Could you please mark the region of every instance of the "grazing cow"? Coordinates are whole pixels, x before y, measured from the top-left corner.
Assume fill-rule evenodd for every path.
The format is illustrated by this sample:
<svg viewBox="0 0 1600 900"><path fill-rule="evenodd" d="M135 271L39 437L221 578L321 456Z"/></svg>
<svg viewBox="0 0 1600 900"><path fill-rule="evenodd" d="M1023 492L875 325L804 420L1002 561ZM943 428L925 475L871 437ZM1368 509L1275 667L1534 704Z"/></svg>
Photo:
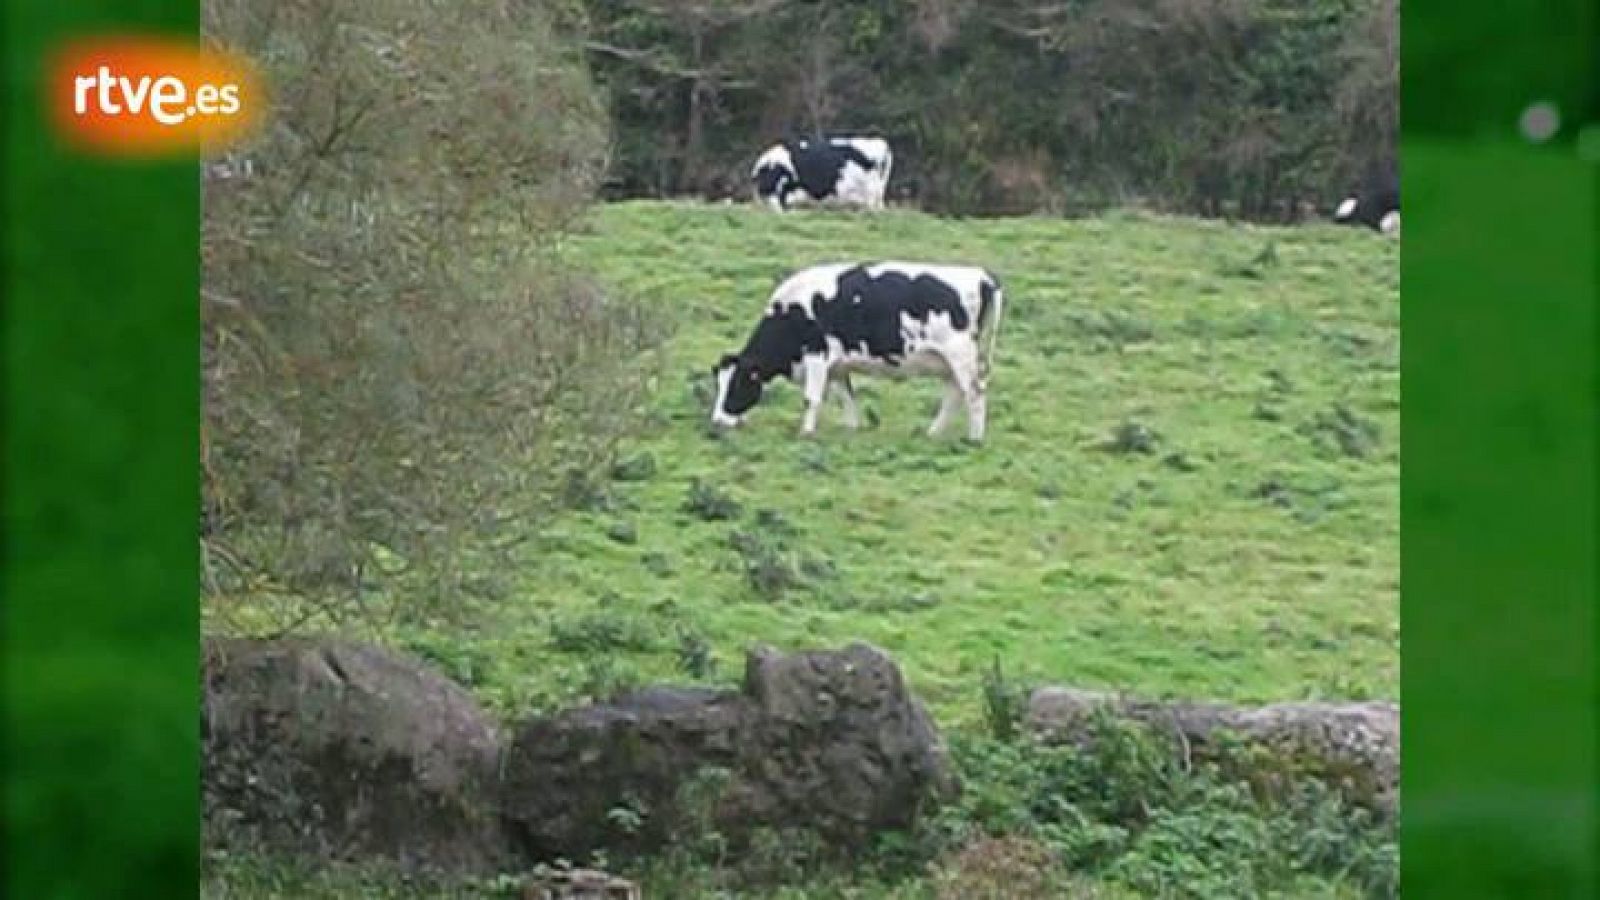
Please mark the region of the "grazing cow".
<svg viewBox="0 0 1600 900"><path fill-rule="evenodd" d="M771 147L758 158L750 173L758 198L775 211L786 211L791 205L808 203L853 205L873 209L882 208L892 165L892 154L886 140L876 137L833 136L820 143L804 139L782 142Z"/></svg>
<svg viewBox="0 0 1600 900"><path fill-rule="evenodd" d="M850 376L854 372L894 376L929 375L944 378L947 391L927 434L939 435L961 401L965 404L969 440L983 441L986 422L986 388L1003 306L1001 286L995 276L978 267L894 262L818 265L791 275L774 290L765 313L740 353L724 355L712 371L717 381L712 423L725 427L736 426L759 400L766 384L780 375L803 384L805 403L801 434L814 434L820 407L830 385L840 395L847 428L861 424ZM980 349L979 336L987 337L987 346Z"/></svg>
<svg viewBox="0 0 1600 900"><path fill-rule="evenodd" d="M1346 198L1335 211L1334 222L1341 224L1365 226L1386 234L1398 234L1400 227L1400 205L1399 184L1397 179L1391 179L1386 182L1368 187Z"/></svg>

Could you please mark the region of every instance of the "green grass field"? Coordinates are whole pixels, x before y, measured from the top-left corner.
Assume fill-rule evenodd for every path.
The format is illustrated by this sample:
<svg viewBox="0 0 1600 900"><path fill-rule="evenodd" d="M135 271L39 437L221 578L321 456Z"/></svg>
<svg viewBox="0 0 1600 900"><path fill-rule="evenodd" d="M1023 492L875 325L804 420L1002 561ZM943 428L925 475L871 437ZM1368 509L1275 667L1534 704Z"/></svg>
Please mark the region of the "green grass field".
<svg viewBox="0 0 1600 900"><path fill-rule="evenodd" d="M750 207L638 202L601 206L561 251L613 289L647 304L671 334L653 357L645 432L625 451L619 477L589 503L559 516L518 555L511 594L473 629L408 630L404 642L442 662L505 712L552 705L609 685L647 680L736 679L744 648L760 641L791 649L865 639L892 652L947 727L974 720L980 675L998 656L1014 679L1231 700L1396 697L1398 678L1399 243L1359 230L1329 227L1267 228L1119 213L1096 219L949 220L911 212L771 215ZM847 432L830 404L815 439L799 438L800 391L778 381L741 430L718 440L708 433L710 367L721 352L739 349L779 278L809 263L876 258L971 262L989 267L1002 278L1008 300L991 387L989 440L972 448L958 420L941 441L923 436L942 389L932 380L857 380L872 427Z"/></svg>
<svg viewBox="0 0 1600 900"><path fill-rule="evenodd" d="M1398 696L1399 244L1366 232L1328 227L1264 228L1119 213L1092 220L947 220L910 212L774 215L746 207L638 202L598 207L559 252L621 296L646 305L667 336L639 362L652 374L637 417L644 423L604 483L570 491L566 510L523 529L527 540L494 565L495 599L440 608L438 622L366 620L356 630L427 656L507 718L557 708L645 681L736 683L747 646L828 647L863 638L892 652L945 730L982 734L984 676L998 658L1013 685L1052 682L1145 694L1254 701ZM1004 280L1007 304L991 386L989 440L972 447L959 421L938 441L923 435L942 391L934 380L857 381L870 426L850 433L830 405L815 438L799 438L800 391L779 381L739 431L717 437L708 426L712 362L742 345L778 279L807 264L889 257L984 264ZM1120 897L1128 884L1228 852L1218 871L1249 870L1296 896L1355 896L1365 876L1392 877L1393 863L1361 856L1364 875L1278 872L1297 852L1306 821L1244 818L1217 795L1197 795L1166 814L1154 844L1138 843L1072 895ZM296 868L275 860L224 859L208 863L205 897L505 896L507 885L401 883L391 872ZM943 856L912 878L877 882L869 872L792 872L767 887L717 896L934 897ZM714 866L635 860L624 869L654 896L711 896L728 877ZM1031 762L1010 770L980 752L963 756L979 810L1001 798ZM1390 840L1349 824L1354 842Z"/></svg>

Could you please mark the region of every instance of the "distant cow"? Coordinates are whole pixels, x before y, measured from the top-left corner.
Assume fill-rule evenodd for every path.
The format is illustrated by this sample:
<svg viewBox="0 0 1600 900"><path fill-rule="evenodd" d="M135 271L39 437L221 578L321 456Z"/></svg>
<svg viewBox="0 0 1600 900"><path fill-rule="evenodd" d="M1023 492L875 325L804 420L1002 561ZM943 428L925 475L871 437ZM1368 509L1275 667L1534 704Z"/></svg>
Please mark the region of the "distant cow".
<svg viewBox="0 0 1600 900"><path fill-rule="evenodd" d="M858 372L896 376L921 375L941 377L947 385L943 401L927 433L939 435L960 403L964 402L970 440L982 441L986 423L986 385L1003 308L1002 288L994 275L978 267L890 261L877 263L820 265L802 270L783 281L771 295L767 310L740 353L724 355L713 370L717 386L712 420L717 426L735 427L760 399L765 385L779 375L802 384L805 401L802 435L815 432L819 410L830 384L840 396L847 428L859 427L860 419L849 375ZM980 350L979 335L987 338L987 346Z"/></svg>
<svg viewBox="0 0 1600 900"><path fill-rule="evenodd" d="M1400 205L1399 184L1397 179L1391 179L1385 182L1370 186L1346 198L1335 211L1334 222L1341 224L1365 226L1386 234L1397 234L1400 228Z"/></svg>
<svg viewBox="0 0 1600 900"><path fill-rule="evenodd" d="M783 141L766 150L753 165L751 175L758 198L775 211L786 211L791 205L808 203L852 205L872 209L882 208L893 161L887 140L876 137L833 136L819 142L804 139Z"/></svg>

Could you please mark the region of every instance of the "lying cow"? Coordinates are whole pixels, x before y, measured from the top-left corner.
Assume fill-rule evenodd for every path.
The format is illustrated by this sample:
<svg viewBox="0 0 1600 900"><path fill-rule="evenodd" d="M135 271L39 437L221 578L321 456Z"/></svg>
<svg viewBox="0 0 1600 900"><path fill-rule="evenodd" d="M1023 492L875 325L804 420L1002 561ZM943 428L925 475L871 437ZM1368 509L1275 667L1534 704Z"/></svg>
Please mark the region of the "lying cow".
<svg viewBox="0 0 1600 900"><path fill-rule="evenodd" d="M840 204L876 209L882 208L892 165L892 155L888 143L883 138L836 136L821 142L806 140L784 141L766 150L753 165L751 175L758 198L775 211L784 211L794 204Z"/></svg>
<svg viewBox="0 0 1600 900"><path fill-rule="evenodd" d="M787 278L772 293L767 310L740 353L724 355L713 370L717 389L711 420L718 426L735 427L760 399L766 384L780 375L802 384L806 403L801 434L813 435L826 391L831 385L841 398L846 427L859 428L860 419L850 378L852 372L943 377L947 391L927 434L938 436L962 401L965 405L969 440L982 441L986 423L986 384L1002 314L1003 298L998 279L980 267L882 261L874 264L837 264L809 267ZM987 338L987 346L980 351L979 335Z"/></svg>
<svg viewBox="0 0 1600 900"><path fill-rule="evenodd" d="M1400 227L1400 208L1399 185L1396 179L1380 185L1369 187L1346 198L1335 211L1334 221L1340 224L1365 226L1385 234L1397 234Z"/></svg>

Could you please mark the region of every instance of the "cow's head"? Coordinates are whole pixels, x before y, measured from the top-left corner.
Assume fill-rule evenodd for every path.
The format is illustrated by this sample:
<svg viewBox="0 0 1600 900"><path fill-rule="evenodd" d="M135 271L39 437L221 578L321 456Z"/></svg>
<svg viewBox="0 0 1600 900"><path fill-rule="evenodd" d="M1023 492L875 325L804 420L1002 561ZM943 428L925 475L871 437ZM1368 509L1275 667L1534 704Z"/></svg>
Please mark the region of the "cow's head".
<svg viewBox="0 0 1600 900"><path fill-rule="evenodd" d="M796 188L798 181L790 144L786 142L772 146L757 159L750 173L758 198L775 211L782 211L785 207L785 200L788 193Z"/></svg>
<svg viewBox="0 0 1600 900"><path fill-rule="evenodd" d="M781 211L784 207L784 198L794 180L794 174L788 167L778 163L767 163L756 168L752 175L757 196L775 211Z"/></svg>
<svg viewBox="0 0 1600 900"><path fill-rule="evenodd" d="M1333 221L1340 224L1350 224L1359 206L1359 198L1351 195L1341 202L1334 212Z"/></svg>
<svg viewBox="0 0 1600 900"><path fill-rule="evenodd" d="M741 424L745 413L757 404L761 397L766 379L759 368L747 359L736 354L724 354L712 371L716 384L716 391L712 414L712 424L724 427L735 427Z"/></svg>

